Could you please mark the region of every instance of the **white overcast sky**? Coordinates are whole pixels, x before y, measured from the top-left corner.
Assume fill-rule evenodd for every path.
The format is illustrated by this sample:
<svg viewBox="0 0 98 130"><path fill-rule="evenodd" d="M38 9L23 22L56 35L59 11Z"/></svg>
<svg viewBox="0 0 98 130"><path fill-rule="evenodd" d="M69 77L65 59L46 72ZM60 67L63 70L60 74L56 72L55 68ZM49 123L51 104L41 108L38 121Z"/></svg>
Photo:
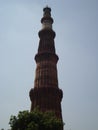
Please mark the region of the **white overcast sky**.
<svg viewBox="0 0 98 130"><path fill-rule="evenodd" d="M39 43L38 32L41 28L40 20L43 14L43 9L47 4L52 10L52 16L54 20L53 28L56 33L55 44L56 52L59 57L58 68L58 74L59 86L63 91L62 109L63 119L65 123L64 130L98 130L98 38L98 0L0 0L0 129L3 128L7 130L9 127L8 123L11 115L17 115L18 112L24 110L29 110L30 108L29 90L33 87L35 75L36 64L34 60L34 57L37 52L38 45Z"/></svg>

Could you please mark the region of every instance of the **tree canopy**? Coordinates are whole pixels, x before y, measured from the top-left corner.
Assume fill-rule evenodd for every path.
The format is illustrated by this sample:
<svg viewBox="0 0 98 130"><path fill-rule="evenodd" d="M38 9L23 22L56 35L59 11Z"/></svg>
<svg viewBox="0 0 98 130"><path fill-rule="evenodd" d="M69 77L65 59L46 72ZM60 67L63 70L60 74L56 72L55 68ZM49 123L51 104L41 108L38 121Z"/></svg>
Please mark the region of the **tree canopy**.
<svg viewBox="0 0 98 130"><path fill-rule="evenodd" d="M57 118L53 112L43 112L45 113L38 111L40 110L36 109L31 112L27 111L20 111L17 116L11 116L10 118L10 122L9 122L11 129L12 130L58 130L62 129L63 124L61 120Z"/></svg>

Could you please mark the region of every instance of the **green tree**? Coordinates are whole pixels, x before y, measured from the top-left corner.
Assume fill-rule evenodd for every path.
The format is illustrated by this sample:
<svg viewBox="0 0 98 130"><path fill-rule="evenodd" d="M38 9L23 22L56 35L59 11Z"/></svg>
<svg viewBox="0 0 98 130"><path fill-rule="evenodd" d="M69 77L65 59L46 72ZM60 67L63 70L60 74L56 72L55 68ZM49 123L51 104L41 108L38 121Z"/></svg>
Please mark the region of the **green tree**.
<svg viewBox="0 0 98 130"><path fill-rule="evenodd" d="M56 118L54 113L50 112L41 113L43 112L41 112L37 109L33 110L32 112L26 111L19 112L17 116L11 116L9 124L10 124L11 130L59 130L61 129L63 125L62 121Z"/></svg>

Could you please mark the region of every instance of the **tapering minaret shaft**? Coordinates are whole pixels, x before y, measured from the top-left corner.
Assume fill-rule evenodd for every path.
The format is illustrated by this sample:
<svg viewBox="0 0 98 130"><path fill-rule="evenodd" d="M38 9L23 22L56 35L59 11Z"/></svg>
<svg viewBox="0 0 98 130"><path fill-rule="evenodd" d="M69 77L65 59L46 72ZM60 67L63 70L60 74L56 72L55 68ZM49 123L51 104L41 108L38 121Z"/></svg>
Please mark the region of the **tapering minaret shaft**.
<svg viewBox="0 0 98 130"><path fill-rule="evenodd" d="M44 112L45 111L51 111L55 112L56 116L61 119L62 119L61 102L63 94L61 89L59 89L58 84L57 67L57 62L59 58L58 57L55 52L55 42L54 44L55 33L52 28L53 20L51 16L51 9L48 7L47 7L43 9L44 12L43 17L41 20L42 25L42 29L39 32L39 36L40 40L39 43L38 52L35 56L35 60L37 65L36 68L36 72L34 84L34 88L30 90L30 98L32 103L31 106L31 112L35 107L39 106L39 109Z"/></svg>

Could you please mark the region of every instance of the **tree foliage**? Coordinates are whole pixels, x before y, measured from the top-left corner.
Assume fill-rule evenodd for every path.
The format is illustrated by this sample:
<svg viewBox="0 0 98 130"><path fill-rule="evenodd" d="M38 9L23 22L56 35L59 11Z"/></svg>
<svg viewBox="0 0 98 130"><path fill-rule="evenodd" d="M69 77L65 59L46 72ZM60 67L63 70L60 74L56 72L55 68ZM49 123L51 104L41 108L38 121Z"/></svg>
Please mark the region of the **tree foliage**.
<svg viewBox="0 0 98 130"><path fill-rule="evenodd" d="M9 124L10 124L11 130L59 130L61 129L63 124L62 125L62 121L56 118L54 113L50 112L41 113L43 112L41 112L37 109L36 109L31 112L27 111L23 111L19 112L17 116L11 116Z"/></svg>

